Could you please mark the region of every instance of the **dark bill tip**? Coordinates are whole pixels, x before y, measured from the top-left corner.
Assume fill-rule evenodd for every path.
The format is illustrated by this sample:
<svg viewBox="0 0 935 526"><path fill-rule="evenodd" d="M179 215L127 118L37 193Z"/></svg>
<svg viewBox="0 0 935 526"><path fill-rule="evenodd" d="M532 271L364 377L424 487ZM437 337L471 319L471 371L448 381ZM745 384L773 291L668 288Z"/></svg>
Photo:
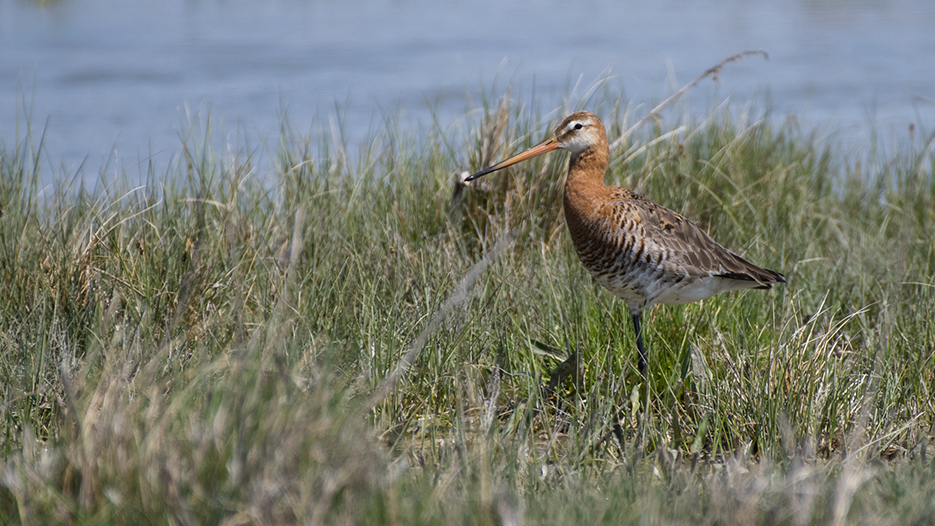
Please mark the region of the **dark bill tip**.
<svg viewBox="0 0 935 526"><path fill-rule="evenodd" d="M498 169L498 165L495 165L475 173L464 179L465 182L469 182L495 171Z"/></svg>

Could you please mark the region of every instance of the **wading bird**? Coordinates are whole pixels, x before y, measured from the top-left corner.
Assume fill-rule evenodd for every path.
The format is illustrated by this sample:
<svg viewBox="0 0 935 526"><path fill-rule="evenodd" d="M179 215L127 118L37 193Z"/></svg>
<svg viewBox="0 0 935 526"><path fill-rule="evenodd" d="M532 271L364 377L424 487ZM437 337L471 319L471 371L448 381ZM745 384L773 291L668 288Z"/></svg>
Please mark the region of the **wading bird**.
<svg viewBox="0 0 935 526"><path fill-rule="evenodd" d="M704 231L686 218L627 189L605 185L604 176L609 164L609 147L604 126L598 116L588 111L577 111L565 117L552 136L536 146L467 177L466 182L548 152L560 149L571 152L564 192L564 212L570 235L580 260L595 280L628 305L634 327L639 355L638 368L644 377L647 357L643 342L640 313L654 304L674 305L694 302L719 293L750 288L770 289L772 284L785 281L782 274L755 265L717 243Z"/></svg>

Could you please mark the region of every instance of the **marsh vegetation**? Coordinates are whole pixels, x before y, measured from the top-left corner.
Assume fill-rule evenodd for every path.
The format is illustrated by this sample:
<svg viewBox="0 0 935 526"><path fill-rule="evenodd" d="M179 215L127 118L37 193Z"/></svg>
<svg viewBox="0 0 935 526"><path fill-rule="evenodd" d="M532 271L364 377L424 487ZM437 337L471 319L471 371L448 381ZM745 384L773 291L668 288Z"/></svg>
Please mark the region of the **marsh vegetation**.
<svg viewBox="0 0 935 526"><path fill-rule="evenodd" d="M560 213L565 155L537 159L466 187L456 174L477 169L540 140L569 107L540 113L528 105L490 95L461 121L402 131L393 119L356 153L334 136L304 136L285 121L279 143L262 152L246 146L218 152L209 129L187 137L175 164L163 170L142 165L140 185L118 181L92 192L68 184L70 174L55 174L56 185L39 184L51 168L38 131L0 150L0 510L3 523L443 524L929 524L935 514L932 438L935 421L935 180L932 130L915 129L896 148L852 152L755 106L720 106L703 115L670 112L614 148L607 182L629 187L694 220L727 247L786 276L788 284L770 290L724 295L681 307L658 307L644 315L650 362L648 386L640 380L626 307L595 284L577 261ZM641 115L607 92L587 102L615 138ZM581 351L583 375L546 393L547 374L572 351ZM269 168L257 169L256 156L270 155Z"/></svg>

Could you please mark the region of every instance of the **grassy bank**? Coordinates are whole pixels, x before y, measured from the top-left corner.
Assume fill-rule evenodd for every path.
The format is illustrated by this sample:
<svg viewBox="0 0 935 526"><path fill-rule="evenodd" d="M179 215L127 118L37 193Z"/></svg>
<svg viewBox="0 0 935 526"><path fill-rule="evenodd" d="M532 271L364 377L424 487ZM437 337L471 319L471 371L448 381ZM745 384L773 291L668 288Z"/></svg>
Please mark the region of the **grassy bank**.
<svg viewBox="0 0 935 526"><path fill-rule="evenodd" d="M649 407L644 406L627 308L593 283L573 253L560 211L565 155L553 155L463 188L453 174L489 164L545 136L562 111L540 117L502 104L479 110L444 129L402 132L392 123L356 155L328 137L305 138L286 125L269 169L256 170L251 151L215 152L210 137L190 138L173 167L145 172L143 186L117 183L97 193L38 184L46 175L39 139L8 146L0 159L0 516L10 523L458 523L926 524L935 513L932 453L935 377L935 185L932 137L919 132L899 148L849 157L837 146L751 110L664 118L615 151L607 182L627 186L695 220L723 244L788 277L785 287L716 297L689 306L656 308L643 317L650 356ZM583 376L547 394L541 388L552 368L575 350L582 352ZM588 105L604 117L612 140L635 118L612 103L613 95Z"/></svg>

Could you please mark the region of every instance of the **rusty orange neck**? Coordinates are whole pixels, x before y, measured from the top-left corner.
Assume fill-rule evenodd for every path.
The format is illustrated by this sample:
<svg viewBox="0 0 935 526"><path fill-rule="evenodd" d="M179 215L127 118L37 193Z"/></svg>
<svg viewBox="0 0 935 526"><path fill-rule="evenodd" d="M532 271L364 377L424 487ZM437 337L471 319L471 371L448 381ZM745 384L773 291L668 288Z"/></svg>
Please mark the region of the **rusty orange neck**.
<svg viewBox="0 0 935 526"><path fill-rule="evenodd" d="M568 173L565 186L565 203L566 207L570 205L583 211L591 205L595 205L595 199L607 188L604 182L604 177L609 161L609 150L606 139L582 151L572 155L569 161Z"/></svg>
<svg viewBox="0 0 935 526"><path fill-rule="evenodd" d="M605 140L580 152L571 156L569 163L569 168L566 185L593 185L604 186L604 175L609 164L609 149Z"/></svg>
<svg viewBox="0 0 935 526"><path fill-rule="evenodd" d="M608 165L609 149L606 140L572 156L569 162L569 168L565 186L563 203L566 222L576 247L587 239L587 234L593 227L592 221L597 217L596 213L603 201L608 189L604 182L604 175Z"/></svg>

